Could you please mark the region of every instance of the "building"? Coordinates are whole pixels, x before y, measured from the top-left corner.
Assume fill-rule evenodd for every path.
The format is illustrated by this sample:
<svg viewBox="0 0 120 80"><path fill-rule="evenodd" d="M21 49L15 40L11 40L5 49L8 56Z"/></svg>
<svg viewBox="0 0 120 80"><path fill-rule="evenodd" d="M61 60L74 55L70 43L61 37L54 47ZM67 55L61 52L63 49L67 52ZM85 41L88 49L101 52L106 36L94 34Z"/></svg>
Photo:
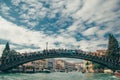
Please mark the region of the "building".
<svg viewBox="0 0 120 80"><path fill-rule="evenodd" d="M78 71L85 71L86 67L84 63L85 62L81 62L79 63L75 63L75 67L77 70Z"/></svg>
<svg viewBox="0 0 120 80"><path fill-rule="evenodd" d="M90 72L94 72L93 68L94 66L91 61L84 60L84 63L86 67L85 66L86 72L92 73Z"/></svg>
<svg viewBox="0 0 120 80"><path fill-rule="evenodd" d="M92 55L96 56L100 56L101 57L105 55L106 55L107 50L96 50L96 52L92 52Z"/></svg>
<svg viewBox="0 0 120 80"><path fill-rule="evenodd" d="M38 72L42 71L46 68L47 60L37 60L35 61L29 62L24 64L21 66L19 66L19 70L21 71L22 69L22 72Z"/></svg>
<svg viewBox="0 0 120 80"><path fill-rule="evenodd" d="M39 60L31 62L39 71L41 71L46 68L47 62L47 60Z"/></svg>
<svg viewBox="0 0 120 80"><path fill-rule="evenodd" d="M76 71L77 70L75 66L75 63L66 62L65 65L65 69L67 72Z"/></svg>
<svg viewBox="0 0 120 80"><path fill-rule="evenodd" d="M51 58L52 59L47 59L47 61L46 68L51 71L54 72L55 70L55 59Z"/></svg>
<svg viewBox="0 0 120 80"><path fill-rule="evenodd" d="M23 72L39 72L47 70L53 71L51 72L55 71L55 60L53 59L46 59L44 60L38 60L26 63L21 66L19 66L19 71L22 71L23 69Z"/></svg>
<svg viewBox="0 0 120 80"><path fill-rule="evenodd" d="M63 60L59 59L55 61L55 66L56 64L55 70L61 72L65 72L65 66L66 62Z"/></svg>
<svg viewBox="0 0 120 80"><path fill-rule="evenodd" d="M84 63L86 66L86 70L89 72L95 72L100 71L99 70L98 68L97 71L95 70L94 69L94 64L90 61L86 61L85 59ZM95 56L104 57L102 56L106 55L107 50L96 50L96 52L91 52L91 55Z"/></svg>
<svg viewBox="0 0 120 80"><path fill-rule="evenodd" d="M56 71L63 72L67 72L76 71L77 69L75 63L68 62L64 60L59 59L57 60L56 61L56 69L55 67Z"/></svg>

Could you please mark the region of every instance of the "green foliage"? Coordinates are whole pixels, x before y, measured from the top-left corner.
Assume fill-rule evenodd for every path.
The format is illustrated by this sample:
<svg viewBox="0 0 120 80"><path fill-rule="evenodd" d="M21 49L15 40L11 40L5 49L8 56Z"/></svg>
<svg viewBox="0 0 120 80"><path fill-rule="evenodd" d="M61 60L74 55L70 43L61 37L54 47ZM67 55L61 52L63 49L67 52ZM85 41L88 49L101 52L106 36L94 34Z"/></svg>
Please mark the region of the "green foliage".
<svg viewBox="0 0 120 80"><path fill-rule="evenodd" d="M5 50L10 50L9 43L8 41L5 48Z"/></svg>
<svg viewBox="0 0 120 80"><path fill-rule="evenodd" d="M2 57L7 56L9 56L10 49L9 44L9 42L7 42L4 50L3 51Z"/></svg>
<svg viewBox="0 0 120 80"><path fill-rule="evenodd" d="M86 64L87 66L90 65L90 62L87 61Z"/></svg>
<svg viewBox="0 0 120 80"><path fill-rule="evenodd" d="M11 57L16 55L20 55L20 53L19 53L14 50L10 50L9 43L8 41L7 43L4 50L3 51L2 57Z"/></svg>
<svg viewBox="0 0 120 80"><path fill-rule="evenodd" d="M93 63L94 65L93 69L104 69L105 67L99 64L95 63Z"/></svg>

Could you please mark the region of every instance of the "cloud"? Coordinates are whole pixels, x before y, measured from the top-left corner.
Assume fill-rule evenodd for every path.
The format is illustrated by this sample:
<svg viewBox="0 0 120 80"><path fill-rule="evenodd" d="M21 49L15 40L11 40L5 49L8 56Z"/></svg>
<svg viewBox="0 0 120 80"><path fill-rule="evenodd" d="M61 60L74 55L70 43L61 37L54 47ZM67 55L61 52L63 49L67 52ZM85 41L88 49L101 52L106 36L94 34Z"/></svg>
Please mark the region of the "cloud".
<svg viewBox="0 0 120 80"><path fill-rule="evenodd" d="M98 30L99 32L99 27L97 26L98 27L93 27L89 28L86 30L81 33L86 36L95 35Z"/></svg>
<svg viewBox="0 0 120 80"><path fill-rule="evenodd" d="M17 49L18 51L21 46L22 45L23 45L20 51L22 51L23 48L23 51L25 47L26 49L27 45L30 50L29 46L33 46L41 48L39 50L45 49L46 47L46 42L49 42L49 48L56 48L56 45L53 44L56 42L61 42L61 44L59 48L70 48L65 44L74 43L75 40L71 37L68 37L67 39L61 35L57 35L49 36L45 34L41 31L41 32L36 31L32 31L24 28L23 27L19 27L16 25L10 22L9 22L1 17L0 18L0 23L2 26L0 28L0 33L1 31L0 38L0 39L8 41L14 46L13 48ZM31 50L35 50L33 49L35 48L31 49ZM69 42L68 40L69 38Z"/></svg>
<svg viewBox="0 0 120 80"><path fill-rule="evenodd" d="M28 49L27 48L26 50L27 46L33 46L33 45L40 48L40 49L37 50L46 49L44 48L46 48L46 42L49 42L49 48L60 48L74 49L77 48L78 44L79 46L79 43L84 50L89 44L90 46L90 40L89 42L87 41L83 41L85 40L78 42L76 41L74 37L73 37L68 34L64 34L64 32L62 35L62 33L58 35L48 36L44 34L41 31L41 33L37 31L31 31L24 28L19 27L16 25L7 21L2 18L0 18L1 22L0 23L2 26L1 28L0 26L0 33L1 31L0 38L1 39L2 39L10 41L10 43L15 47L11 47L14 49L14 48L18 50L19 51L24 52L25 50L28 51L28 50L32 51L34 50L34 48L32 49L28 47ZM58 45L55 45L55 42L59 42L59 44L60 42L59 47L56 46ZM23 48L19 49L21 45L24 45ZM17 44L19 45L14 45ZM25 45L26 47L24 47ZM37 49L35 49L36 51Z"/></svg>
<svg viewBox="0 0 120 80"><path fill-rule="evenodd" d="M119 37L120 31L119 33L120 29L119 27L120 23L120 10L119 5L120 1L118 0L111 0L113 1L107 0L57 0L45 0L47 1L41 0L11 0L11 4L9 4L3 1L1 2L3 3L0 8L0 13L2 17L0 17L0 23L2 26L0 29L1 34L0 35L0 39L7 40L11 42L12 43L18 44L18 46L14 45L17 48L15 49L20 48L25 44L26 48L30 48L26 51L33 50L35 50L28 46L34 45L35 49L36 48L44 49L46 46L46 42L49 42L49 48L67 48L71 49L71 48L75 49L79 45L81 49L86 50L93 50L93 51L97 49L106 49L107 45L107 39L109 39L105 36L109 33L113 33L119 41L120 39L120 35ZM22 49L19 51L24 51L27 49Z"/></svg>
<svg viewBox="0 0 120 80"><path fill-rule="evenodd" d="M15 43L20 45L24 45L31 46L33 43L35 46L39 46L41 42L42 45L41 46L46 43L43 41L45 40L41 39L45 37L45 35L39 32L37 32L31 31L21 27L19 27L16 25L7 21L1 17L0 18L0 24L3 26L0 27L0 31L1 35L0 33L0 39L7 40L11 42L11 43Z"/></svg>
<svg viewBox="0 0 120 80"><path fill-rule="evenodd" d="M5 15L7 17L9 17L9 12L7 12L11 9L4 3L2 4L1 2L0 5L0 14Z"/></svg>

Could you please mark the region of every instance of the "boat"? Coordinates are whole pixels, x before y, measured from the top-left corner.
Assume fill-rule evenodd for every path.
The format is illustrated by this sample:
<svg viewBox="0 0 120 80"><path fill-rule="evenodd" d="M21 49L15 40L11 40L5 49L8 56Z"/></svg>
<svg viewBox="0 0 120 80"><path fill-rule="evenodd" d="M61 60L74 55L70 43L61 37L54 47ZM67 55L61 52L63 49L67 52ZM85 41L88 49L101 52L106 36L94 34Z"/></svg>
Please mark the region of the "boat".
<svg viewBox="0 0 120 80"><path fill-rule="evenodd" d="M41 73L51 73L51 71L46 69L42 70L44 71L38 71Z"/></svg>
<svg viewBox="0 0 120 80"><path fill-rule="evenodd" d="M114 76L119 77L120 79L120 70L116 70L114 74Z"/></svg>

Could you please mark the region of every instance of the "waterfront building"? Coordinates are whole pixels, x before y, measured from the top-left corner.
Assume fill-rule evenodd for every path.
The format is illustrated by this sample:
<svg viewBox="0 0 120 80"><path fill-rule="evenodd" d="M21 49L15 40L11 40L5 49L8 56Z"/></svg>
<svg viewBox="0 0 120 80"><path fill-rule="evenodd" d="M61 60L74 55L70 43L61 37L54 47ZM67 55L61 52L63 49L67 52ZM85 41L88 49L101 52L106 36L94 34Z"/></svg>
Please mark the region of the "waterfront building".
<svg viewBox="0 0 120 80"><path fill-rule="evenodd" d="M33 61L32 63L35 67L36 65L36 69L37 67L39 71L41 71L46 68L47 62L47 60L36 60L38 61Z"/></svg>
<svg viewBox="0 0 120 80"><path fill-rule="evenodd" d="M58 59L60 60L56 60L56 69L55 67L56 71L62 72L66 72L77 71L76 64L77 63L72 63L64 60Z"/></svg>
<svg viewBox="0 0 120 80"><path fill-rule="evenodd" d="M104 70L98 69L95 70L93 69L95 65L90 61L88 61L84 60L84 64L86 64L86 70L89 72L97 72L101 71L100 72ZM104 57L102 56L106 55L107 50L96 50L96 52L91 52L90 54L94 56Z"/></svg>
<svg viewBox="0 0 120 80"><path fill-rule="evenodd" d="M29 62L25 64L23 64L23 68L22 66L23 69L23 72L33 72L35 68L35 66L31 63L33 62Z"/></svg>
<svg viewBox="0 0 120 80"><path fill-rule="evenodd" d="M65 67L65 69L67 72L76 71L75 64L75 63L66 62Z"/></svg>
<svg viewBox="0 0 120 80"><path fill-rule="evenodd" d="M46 68L51 71L53 71L51 72L55 71L55 59L51 58L52 59L47 59Z"/></svg>
<svg viewBox="0 0 120 80"><path fill-rule="evenodd" d="M85 64L83 63L85 62L81 62L79 63L75 63L75 67L77 70L78 71L84 71L86 68Z"/></svg>
<svg viewBox="0 0 120 80"><path fill-rule="evenodd" d="M34 61L23 64L22 67L20 65L19 67L23 69L23 72L33 72L31 71L36 72L42 71L46 68L47 60L36 60L38 61Z"/></svg>
<svg viewBox="0 0 120 80"><path fill-rule="evenodd" d="M55 61L56 68L55 69L56 71L65 72L65 67L66 61L59 59Z"/></svg>
<svg viewBox="0 0 120 80"><path fill-rule="evenodd" d="M92 73L93 71L94 73L93 66L94 66L91 61L88 61L84 60L84 64L86 67L85 66L86 72Z"/></svg>
<svg viewBox="0 0 120 80"><path fill-rule="evenodd" d="M106 55L107 50L96 50L96 52L91 52L92 55L101 57L105 55Z"/></svg>

